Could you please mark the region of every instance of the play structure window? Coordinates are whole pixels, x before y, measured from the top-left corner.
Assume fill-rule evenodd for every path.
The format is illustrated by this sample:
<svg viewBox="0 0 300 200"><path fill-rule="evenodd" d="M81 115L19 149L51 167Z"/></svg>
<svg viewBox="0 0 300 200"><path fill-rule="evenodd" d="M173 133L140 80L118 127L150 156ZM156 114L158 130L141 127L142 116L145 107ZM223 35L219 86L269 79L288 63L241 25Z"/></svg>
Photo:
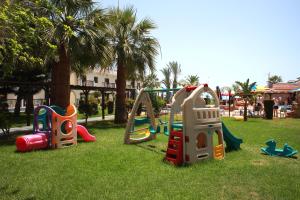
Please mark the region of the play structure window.
<svg viewBox="0 0 300 200"><path fill-rule="evenodd" d="M73 132L71 132L73 128L73 124L72 121L68 120L65 120L61 125L61 127L60 128L62 133L65 134L70 134Z"/></svg>
<svg viewBox="0 0 300 200"><path fill-rule="evenodd" d="M223 144L222 133L220 131L216 131L216 133L218 137L218 144Z"/></svg>
<svg viewBox="0 0 300 200"><path fill-rule="evenodd" d="M207 138L205 133L202 132L198 134L197 139L197 148L199 149L208 147L207 146Z"/></svg>
<svg viewBox="0 0 300 200"><path fill-rule="evenodd" d="M196 99L195 103L195 107L199 107L197 108L204 107L214 107L215 103L215 100L213 96L208 92L205 92L201 93L199 97Z"/></svg>

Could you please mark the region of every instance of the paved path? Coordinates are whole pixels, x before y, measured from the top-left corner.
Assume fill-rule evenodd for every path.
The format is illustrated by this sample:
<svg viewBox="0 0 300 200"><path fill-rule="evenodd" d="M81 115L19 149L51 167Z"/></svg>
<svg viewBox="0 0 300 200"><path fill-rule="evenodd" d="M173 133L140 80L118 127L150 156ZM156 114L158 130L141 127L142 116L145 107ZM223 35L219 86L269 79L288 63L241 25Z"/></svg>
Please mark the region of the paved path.
<svg viewBox="0 0 300 200"><path fill-rule="evenodd" d="M10 131L10 133L22 132L26 132L31 131L33 130L33 126L31 125L32 126L27 126L11 128ZM103 117L91 117L93 118L88 118L88 122L92 122L103 121L102 118ZM112 120L114 119L114 115L107 115L104 120ZM81 124L85 123L85 119L81 119L77 120L78 125L79 124ZM2 132L2 130L0 130L0 135Z"/></svg>

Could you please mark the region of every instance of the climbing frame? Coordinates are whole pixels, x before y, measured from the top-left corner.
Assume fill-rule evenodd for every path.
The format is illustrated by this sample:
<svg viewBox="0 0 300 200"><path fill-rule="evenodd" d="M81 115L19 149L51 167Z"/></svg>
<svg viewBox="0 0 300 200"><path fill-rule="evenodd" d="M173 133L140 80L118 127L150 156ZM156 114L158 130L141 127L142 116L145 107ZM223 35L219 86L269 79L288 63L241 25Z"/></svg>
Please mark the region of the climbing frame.
<svg viewBox="0 0 300 200"><path fill-rule="evenodd" d="M67 108L65 116L63 116L59 114L54 111L52 113L52 148L62 148L75 145L77 144L77 110L75 106L70 104Z"/></svg>
<svg viewBox="0 0 300 200"><path fill-rule="evenodd" d="M149 130L151 126L154 130L156 128L155 121L155 119L152 105L150 97L148 93L143 89L141 89L135 101L132 109L130 115L129 113L129 118L127 123L124 138L124 143L127 144L134 144L143 142L155 139L156 135L151 133L153 130ZM140 105L141 104L145 105L147 114L150 120L150 126L149 128L145 128L137 130L134 130L135 122L135 117L137 112ZM134 132L140 132L138 131L143 131L146 133L144 137L138 138L131 137Z"/></svg>

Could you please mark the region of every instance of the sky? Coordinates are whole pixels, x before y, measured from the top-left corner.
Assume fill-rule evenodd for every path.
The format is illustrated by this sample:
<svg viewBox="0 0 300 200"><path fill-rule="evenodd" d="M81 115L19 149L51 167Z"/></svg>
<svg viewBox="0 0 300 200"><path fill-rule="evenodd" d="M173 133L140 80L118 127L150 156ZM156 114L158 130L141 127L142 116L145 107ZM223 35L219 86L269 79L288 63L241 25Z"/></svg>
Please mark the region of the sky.
<svg viewBox="0 0 300 200"><path fill-rule="evenodd" d="M169 61L176 61L181 64L182 72L179 79L183 79L188 75L199 75L201 83L208 83L211 87L220 86L230 86L236 81L244 81L249 77L251 82L255 81L260 85L266 85L268 74L275 75L280 75L284 81L293 80L300 76L300 0L294 0L187 0L183 1L175 0L119 0L119 4L120 8L130 5L136 7L138 19L151 18L156 24L158 28L151 33L158 39L161 46L161 54L156 58L157 63L156 65L158 77L162 78L160 71ZM100 0L100 6L106 8L118 5L118 0Z"/></svg>

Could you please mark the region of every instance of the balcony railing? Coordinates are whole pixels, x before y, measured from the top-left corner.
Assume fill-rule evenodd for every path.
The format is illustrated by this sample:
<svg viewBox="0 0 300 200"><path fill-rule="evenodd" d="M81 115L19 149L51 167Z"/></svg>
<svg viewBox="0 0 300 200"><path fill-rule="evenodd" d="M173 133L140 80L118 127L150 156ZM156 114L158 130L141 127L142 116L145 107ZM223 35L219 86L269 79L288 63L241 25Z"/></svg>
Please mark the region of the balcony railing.
<svg viewBox="0 0 300 200"><path fill-rule="evenodd" d="M116 88L116 84L114 83L112 83L102 82L102 86L105 87L112 88Z"/></svg>
<svg viewBox="0 0 300 200"><path fill-rule="evenodd" d="M81 85L84 86L95 86L95 85L94 81L88 80L86 81L81 81Z"/></svg>

